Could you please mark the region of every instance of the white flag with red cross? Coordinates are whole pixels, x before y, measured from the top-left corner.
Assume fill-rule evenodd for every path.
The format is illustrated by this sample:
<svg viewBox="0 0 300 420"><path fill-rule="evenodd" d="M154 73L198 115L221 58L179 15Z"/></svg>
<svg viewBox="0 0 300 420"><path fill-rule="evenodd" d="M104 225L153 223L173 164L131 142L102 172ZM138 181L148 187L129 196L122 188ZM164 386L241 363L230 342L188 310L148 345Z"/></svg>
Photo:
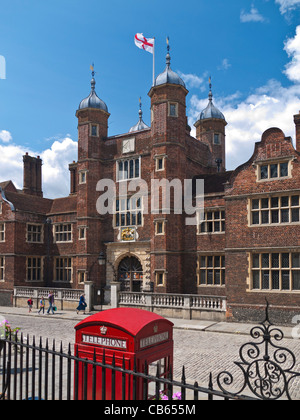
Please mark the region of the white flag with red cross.
<svg viewBox="0 0 300 420"><path fill-rule="evenodd" d="M144 34L138 33L135 36L135 45L139 48L144 50L150 53L154 54L154 43L155 39L153 38L147 38L142 35Z"/></svg>

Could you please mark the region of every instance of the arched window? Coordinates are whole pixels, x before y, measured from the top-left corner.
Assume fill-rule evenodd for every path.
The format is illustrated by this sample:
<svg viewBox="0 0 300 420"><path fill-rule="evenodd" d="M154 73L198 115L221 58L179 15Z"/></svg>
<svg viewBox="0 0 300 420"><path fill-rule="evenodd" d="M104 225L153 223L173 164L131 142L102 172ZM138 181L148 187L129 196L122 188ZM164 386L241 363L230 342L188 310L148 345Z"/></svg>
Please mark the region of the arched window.
<svg viewBox="0 0 300 420"><path fill-rule="evenodd" d="M125 257L121 262L119 266L118 272L119 280L121 284L121 291L141 292L143 280L143 269L141 264L139 260L135 257Z"/></svg>

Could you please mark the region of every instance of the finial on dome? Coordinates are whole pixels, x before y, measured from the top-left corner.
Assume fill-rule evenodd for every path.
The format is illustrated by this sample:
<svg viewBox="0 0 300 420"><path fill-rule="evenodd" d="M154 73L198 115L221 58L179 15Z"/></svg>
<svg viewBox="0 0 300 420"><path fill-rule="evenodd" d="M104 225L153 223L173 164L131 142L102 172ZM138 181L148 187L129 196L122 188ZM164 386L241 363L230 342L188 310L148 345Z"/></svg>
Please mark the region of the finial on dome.
<svg viewBox="0 0 300 420"><path fill-rule="evenodd" d="M151 128L144 123L143 118L142 105L141 96L139 99L139 122L128 131L130 132L134 132L143 130Z"/></svg>
<svg viewBox="0 0 300 420"><path fill-rule="evenodd" d="M90 95L86 98L82 100L79 106L79 110L89 108L94 108L103 110L108 113L108 109L106 104L98 97L95 91L95 88L96 82L94 77L96 73L94 69L94 62L90 67L91 73L92 71L91 90Z"/></svg>
<svg viewBox="0 0 300 420"><path fill-rule="evenodd" d="M95 91L95 88L96 82L94 78L95 74L94 67L94 63L92 63L91 67L90 65L90 69L92 72L92 76L91 85L92 91Z"/></svg>
<svg viewBox="0 0 300 420"><path fill-rule="evenodd" d="M212 88L212 80L210 75L209 80L209 90L210 88L209 95L209 100L211 103L213 99Z"/></svg>
<svg viewBox="0 0 300 420"><path fill-rule="evenodd" d="M167 45L167 50L166 63L168 68L170 68L170 63L171 59L170 54L170 48L169 37L168 35L166 39Z"/></svg>
<svg viewBox="0 0 300 420"><path fill-rule="evenodd" d="M140 107L139 112L140 123L142 120L143 113L142 111L142 107L141 96L139 99L139 109Z"/></svg>

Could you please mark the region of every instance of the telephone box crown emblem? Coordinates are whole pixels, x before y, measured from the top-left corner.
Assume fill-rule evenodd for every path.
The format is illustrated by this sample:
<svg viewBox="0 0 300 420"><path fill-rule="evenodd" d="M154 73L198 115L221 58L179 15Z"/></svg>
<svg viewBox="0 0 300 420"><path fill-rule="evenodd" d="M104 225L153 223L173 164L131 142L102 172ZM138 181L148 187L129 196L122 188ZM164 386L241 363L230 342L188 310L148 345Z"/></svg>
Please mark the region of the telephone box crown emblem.
<svg viewBox="0 0 300 420"><path fill-rule="evenodd" d="M100 331L102 335L106 335L107 333L107 327L103 326L100 328Z"/></svg>

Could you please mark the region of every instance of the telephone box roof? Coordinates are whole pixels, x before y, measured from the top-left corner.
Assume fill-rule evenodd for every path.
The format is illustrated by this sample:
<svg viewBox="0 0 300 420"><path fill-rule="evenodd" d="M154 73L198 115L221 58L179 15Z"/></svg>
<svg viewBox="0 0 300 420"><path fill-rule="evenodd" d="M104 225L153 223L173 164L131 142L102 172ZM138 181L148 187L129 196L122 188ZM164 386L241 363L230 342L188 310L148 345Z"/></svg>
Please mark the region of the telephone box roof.
<svg viewBox="0 0 300 420"><path fill-rule="evenodd" d="M158 322L159 323L163 321L173 327L173 323L158 315L151 312L139 309L131 308L117 308L115 309L108 310L100 312L85 319L75 326L76 330L82 329L88 325L99 324L115 326L119 327L121 329L126 331L133 336L136 336L139 332L152 323L154 324Z"/></svg>

